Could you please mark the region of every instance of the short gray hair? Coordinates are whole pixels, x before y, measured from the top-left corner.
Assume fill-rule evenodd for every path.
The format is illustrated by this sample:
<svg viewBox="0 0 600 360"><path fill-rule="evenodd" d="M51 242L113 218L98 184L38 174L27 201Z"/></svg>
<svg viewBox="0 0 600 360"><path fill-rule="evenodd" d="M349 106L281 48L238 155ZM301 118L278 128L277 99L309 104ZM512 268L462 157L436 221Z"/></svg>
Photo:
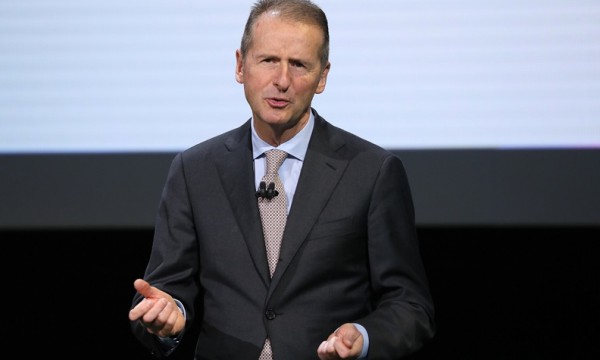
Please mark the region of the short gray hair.
<svg viewBox="0 0 600 360"><path fill-rule="evenodd" d="M322 9L310 0L258 0L252 7L248 18L245 27L241 42L240 52L244 58L252 44L252 32L254 25L259 17L266 12L272 10L277 10L282 18L309 24L317 25L322 31L323 35L323 42L320 54L320 61L324 67L329 59L329 38L328 21L326 15Z"/></svg>

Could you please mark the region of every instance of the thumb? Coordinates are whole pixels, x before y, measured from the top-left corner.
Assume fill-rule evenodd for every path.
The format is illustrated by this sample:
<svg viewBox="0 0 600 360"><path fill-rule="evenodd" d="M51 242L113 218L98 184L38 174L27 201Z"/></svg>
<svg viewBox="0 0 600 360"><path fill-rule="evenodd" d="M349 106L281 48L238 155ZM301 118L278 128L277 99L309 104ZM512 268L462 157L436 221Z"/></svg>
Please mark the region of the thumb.
<svg viewBox="0 0 600 360"><path fill-rule="evenodd" d="M344 344L350 348L352 348L354 345L356 341L360 336L360 333L344 333L342 337L342 342L343 340Z"/></svg>
<svg viewBox="0 0 600 360"><path fill-rule="evenodd" d="M357 330L355 326L350 324L346 324L342 326L336 331L338 335L342 340L345 345L351 348L359 337L361 336L361 333Z"/></svg>
<svg viewBox="0 0 600 360"><path fill-rule="evenodd" d="M136 291L144 297L146 298L150 298L157 297L158 295L159 290L154 287L153 287L146 281L142 279L136 279L133 284Z"/></svg>

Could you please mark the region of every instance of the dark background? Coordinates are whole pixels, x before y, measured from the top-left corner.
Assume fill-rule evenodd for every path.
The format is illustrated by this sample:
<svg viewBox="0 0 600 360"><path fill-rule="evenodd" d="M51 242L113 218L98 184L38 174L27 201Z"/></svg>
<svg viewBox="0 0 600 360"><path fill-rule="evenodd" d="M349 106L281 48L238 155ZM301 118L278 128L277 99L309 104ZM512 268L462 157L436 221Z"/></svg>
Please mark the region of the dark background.
<svg viewBox="0 0 600 360"><path fill-rule="evenodd" d="M474 227L426 227L418 229L436 307L438 331L436 337L415 355L414 359L600 359L600 263L597 258L598 228ZM51 354L62 359L108 358L131 359L152 359L130 333L127 315L133 292L132 281L142 275L151 245L152 229L123 229L87 230L1 231L5 265L10 264L3 276L9 283L2 295L10 300L4 311L10 318L4 336L5 349L12 348L19 354L18 358L43 358ZM189 336L171 358L191 360L193 347Z"/></svg>
<svg viewBox="0 0 600 360"><path fill-rule="evenodd" d="M449 152L399 152L406 165L414 195L419 236L436 306L437 335L413 359L600 359L600 266L598 244L600 240L600 150L483 151L479 152L457 150ZM9 319L4 328L4 350L16 350L19 358L43 358L53 355L63 359L102 358L151 359L130 333L127 315L133 294L132 281L143 274L150 250L153 232L152 224L160 193L172 154L71 154L73 155L0 155L0 235L2 247L5 313ZM191 360L194 338L189 336L171 358Z"/></svg>

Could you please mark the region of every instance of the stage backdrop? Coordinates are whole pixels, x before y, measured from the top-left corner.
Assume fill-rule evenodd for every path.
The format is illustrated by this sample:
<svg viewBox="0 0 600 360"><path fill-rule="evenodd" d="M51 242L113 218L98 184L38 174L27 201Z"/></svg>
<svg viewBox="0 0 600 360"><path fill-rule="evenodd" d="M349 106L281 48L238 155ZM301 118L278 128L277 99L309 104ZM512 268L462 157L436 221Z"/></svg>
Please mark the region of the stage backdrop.
<svg viewBox="0 0 600 360"><path fill-rule="evenodd" d="M315 97L314 106L328 121L398 153L404 159L414 189L419 224L600 224L599 196L600 170L600 3L596 1L519 1L485 2L472 0L436 1L318 1L329 16L332 66L325 92ZM0 227L59 226L151 226L168 163L176 152L240 124L251 116L240 85L234 79L235 54L252 0L216 2L180 0L87 0L21 1L5 0L0 5Z"/></svg>

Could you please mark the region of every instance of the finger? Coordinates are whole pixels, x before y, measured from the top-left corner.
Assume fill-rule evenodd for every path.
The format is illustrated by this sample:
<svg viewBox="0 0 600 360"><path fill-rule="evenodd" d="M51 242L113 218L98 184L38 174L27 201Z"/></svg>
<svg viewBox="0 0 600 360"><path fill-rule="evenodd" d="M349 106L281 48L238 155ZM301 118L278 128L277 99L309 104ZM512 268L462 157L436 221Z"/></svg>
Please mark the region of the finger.
<svg viewBox="0 0 600 360"><path fill-rule="evenodd" d="M325 360L327 359L326 354L326 349L327 341L323 341L319 346L317 350L317 354L318 354L320 360Z"/></svg>
<svg viewBox="0 0 600 360"><path fill-rule="evenodd" d="M166 337L170 336L175 325L177 321L179 311L170 311L167 318L158 335L161 336Z"/></svg>
<svg viewBox="0 0 600 360"><path fill-rule="evenodd" d="M154 334L165 333L165 321L163 320L165 317L161 315L166 307L167 303L165 299L161 299L155 302L155 303L139 320L150 333Z"/></svg>
<svg viewBox="0 0 600 360"><path fill-rule="evenodd" d="M326 353L331 354L335 354L336 352L336 343L337 343L339 338L337 336L333 336L326 341L325 349Z"/></svg>
<svg viewBox="0 0 600 360"><path fill-rule="evenodd" d="M140 319L144 314L151 309L154 304L154 301L150 299L144 299L139 303L132 309L130 310L129 314L129 318L131 321L135 321Z"/></svg>
<svg viewBox="0 0 600 360"><path fill-rule="evenodd" d="M319 345L318 350L318 352L322 353L326 353L328 344L328 341L324 341Z"/></svg>
<svg viewBox="0 0 600 360"><path fill-rule="evenodd" d="M330 337L328 340L322 342L319 346L317 350L318 355L321 360L324 360L333 359L335 354L335 349L333 345L335 339Z"/></svg>
<svg viewBox="0 0 600 360"><path fill-rule="evenodd" d="M161 298L154 302L154 303L145 313L142 318L142 321L146 324L150 325L161 324L158 326L162 326L162 324L159 317L161 313L165 308L168 304L167 300Z"/></svg>
<svg viewBox="0 0 600 360"><path fill-rule="evenodd" d="M174 320L170 322L171 319L173 319L173 316L177 317L176 306L171 302L166 302L166 303L163 309L159 312L155 321L154 322L158 324L161 324L162 328L169 324L172 328L173 323L174 325Z"/></svg>
<svg viewBox="0 0 600 360"><path fill-rule="evenodd" d="M338 338L337 337L331 346L333 347L333 351L332 352L336 355L341 358L345 358L349 356L351 353L351 346L346 345L343 340L344 339Z"/></svg>

